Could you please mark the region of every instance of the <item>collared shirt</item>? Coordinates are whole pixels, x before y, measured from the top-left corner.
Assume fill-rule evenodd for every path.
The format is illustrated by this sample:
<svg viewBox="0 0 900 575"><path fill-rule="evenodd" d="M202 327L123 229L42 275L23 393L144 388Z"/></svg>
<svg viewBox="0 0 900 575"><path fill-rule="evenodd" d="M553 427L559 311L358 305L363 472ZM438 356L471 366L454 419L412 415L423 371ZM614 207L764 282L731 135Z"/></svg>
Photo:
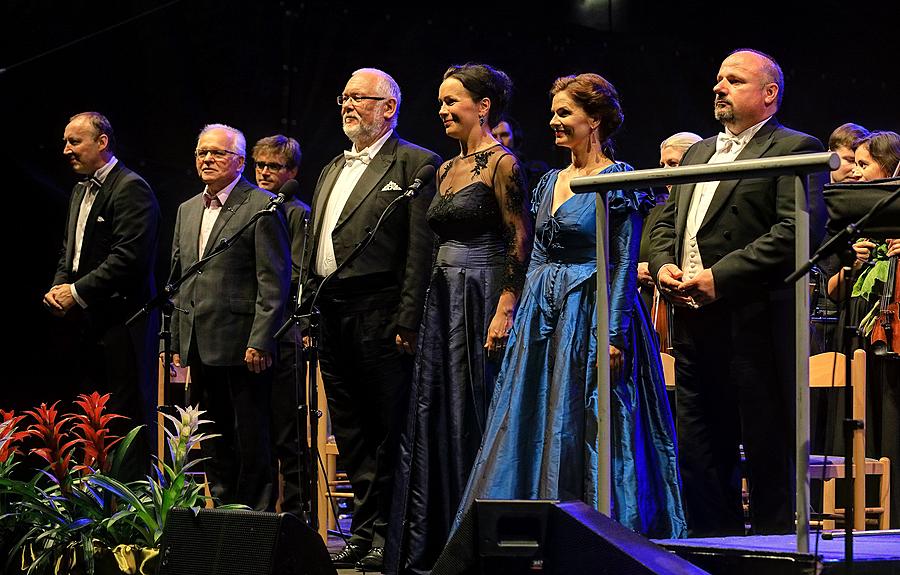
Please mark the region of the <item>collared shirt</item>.
<svg viewBox="0 0 900 575"><path fill-rule="evenodd" d="M219 206L212 202L208 207L204 207L201 223L200 234L198 240L198 257L202 258L212 229L217 219L231 192L241 178L240 173L233 181L215 195L219 201ZM208 185L204 190L204 194L208 193Z"/></svg>
<svg viewBox="0 0 900 575"><path fill-rule="evenodd" d="M90 179L81 184L85 186L85 192L80 205L78 215L76 222L75 241L75 246L72 263L72 272L76 273L79 268L84 233L90 212L99 189ZM119 160L113 155L110 160L103 166L94 172L92 179L98 180L101 184L104 183L109 173ZM73 297L78 304L83 308L87 308L87 304L78 294L73 282L71 289Z"/></svg>
<svg viewBox="0 0 900 575"><path fill-rule="evenodd" d="M369 164L359 161L346 161L337 179L327 201L323 212L314 270L316 274L323 277L334 271L337 267L332 238L332 234L349 197ZM368 152L370 158L374 158L394 131L389 129L384 135L371 145L358 152ZM351 150L357 153L355 144Z"/></svg>
<svg viewBox="0 0 900 575"><path fill-rule="evenodd" d="M704 268L697 239L697 235L720 181L709 181L696 184L692 196L686 220L683 242L681 268L684 273L683 281L689 280L697 276ZM733 162L759 130L770 118L766 119L746 129L738 135L733 134L726 126L724 137L729 140L725 146L717 145L717 150L706 164Z"/></svg>

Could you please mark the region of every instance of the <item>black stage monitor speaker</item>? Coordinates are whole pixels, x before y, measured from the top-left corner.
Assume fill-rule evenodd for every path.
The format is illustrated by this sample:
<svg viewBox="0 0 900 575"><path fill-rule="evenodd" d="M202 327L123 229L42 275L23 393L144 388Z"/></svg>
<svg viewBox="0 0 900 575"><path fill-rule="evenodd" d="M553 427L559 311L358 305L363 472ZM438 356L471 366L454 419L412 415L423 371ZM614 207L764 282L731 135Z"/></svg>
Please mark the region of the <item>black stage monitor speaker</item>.
<svg viewBox="0 0 900 575"><path fill-rule="evenodd" d="M706 572L628 529L582 502L478 500L462 522L435 565L431 575L472 575L553 574L680 575L702 575Z"/></svg>
<svg viewBox="0 0 900 575"><path fill-rule="evenodd" d="M201 509L196 515L192 509L174 509L168 519L161 543L158 575L337 575L326 548L319 535L293 515L236 510Z"/></svg>

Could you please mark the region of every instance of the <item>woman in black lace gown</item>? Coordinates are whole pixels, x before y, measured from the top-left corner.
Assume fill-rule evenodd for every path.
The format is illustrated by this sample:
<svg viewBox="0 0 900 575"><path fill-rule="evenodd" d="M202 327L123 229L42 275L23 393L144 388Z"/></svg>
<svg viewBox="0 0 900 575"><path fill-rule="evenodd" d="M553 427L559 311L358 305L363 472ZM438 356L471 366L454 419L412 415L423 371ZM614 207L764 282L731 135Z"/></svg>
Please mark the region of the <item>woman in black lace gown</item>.
<svg viewBox="0 0 900 575"><path fill-rule="evenodd" d="M427 573L443 547L482 438L496 374L524 279L531 243L531 235L523 177L518 160L491 135L490 126L498 121L510 96L511 82L505 73L483 64L468 64L449 68L439 89L440 117L447 135L459 141L461 153L443 164L439 172L439 190L426 216L439 240L419 335L407 430L402 442L385 566L385 573Z"/></svg>

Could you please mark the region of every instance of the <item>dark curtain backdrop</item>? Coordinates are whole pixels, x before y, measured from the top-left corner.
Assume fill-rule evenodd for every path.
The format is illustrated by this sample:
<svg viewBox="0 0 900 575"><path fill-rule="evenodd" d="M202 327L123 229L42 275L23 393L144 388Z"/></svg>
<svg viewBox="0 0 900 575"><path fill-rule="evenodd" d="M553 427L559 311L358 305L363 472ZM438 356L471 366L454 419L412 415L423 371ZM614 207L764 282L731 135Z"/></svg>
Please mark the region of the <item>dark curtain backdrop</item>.
<svg viewBox="0 0 900 575"><path fill-rule="evenodd" d="M437 89L447 65L481 60L507 71L516 85L510 113L524 127L526 156L562 166L568 157L553 148L548 126L549 87L556 76L586 71L598 72L616 85L622 97L626 120L617 141L618 157L641 169L657 166L659 141L676 131L691 130L708 137L720 129L712 117L712 88L721 59L734 48L751 46L774 55L786 72L786 90L780 121L825 140L832 129L846 120L881 129L900 129L895 69L897 9L893 2L866 3L823 0L800 8L790 4L680 2L664 4L643 0L562 1L543 3L379 3L180 0L176 2L7 0L0 10L0 100L3 108L6 174L6 257L11 264L3 281L11 320L6 322L9 364L0 407L22 407L56 399L66 371L53 363L54 351L46 345L47 319L40 304L56 266L70 190L76 179L61 156L63 129L72 113L99 110L111 119L119 140L118 158L145 177L159 196L163 214L158 277L165 278L177 204L202 190L193 166L192 152L198 131L205 123L224 122L245 131L249 147L258 138L280 132L299 139L304 153L299 180L307 200L323 165L348 144L340 129L336 97L353 69L370 66L391 72L404 91L398 130L402 136L450 158L459 150L443 133L437 117Z"/></svg>

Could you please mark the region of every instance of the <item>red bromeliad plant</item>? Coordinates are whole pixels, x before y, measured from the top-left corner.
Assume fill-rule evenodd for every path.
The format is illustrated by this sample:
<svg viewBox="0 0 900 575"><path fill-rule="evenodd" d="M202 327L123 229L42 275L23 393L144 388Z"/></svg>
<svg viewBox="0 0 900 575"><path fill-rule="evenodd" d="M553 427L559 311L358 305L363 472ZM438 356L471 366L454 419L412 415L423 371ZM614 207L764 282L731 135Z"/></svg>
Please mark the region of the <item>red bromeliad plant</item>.
<svg viewBox="0 0 900 575"><path fill-rule="evenodd" d="M0 477L5 477L15 463L13 456L20 453L18 444L29 435L26 431L17 431L18 424L26 417L22 415L16 416L14 411L10 411L0 410L0 441Z"/></svg>
<svg viewBox="0 0 900 575"><path fill-rule="evenodd" d="M68 493L71 489L70 464L75 445L79 443L80 439L69 439L69 433L62 430L72 417L63 417L58 419L57 402L48 408L44 402L35 411L26 411L36 422L27 429L28 434L38 439L42 446L31 450L31 452L45 459L50 465L50 472L64 493Z"/></svg>
<svg viewBox="0 0 900 575"><path fill-rule="evenodd" d="M78 423L72 426L73 432L78 438L78 442L83 450L83 463L74 469L85 474L95 471L105 473L109 472L111 463L110 454L112 449L122 438L110 434L109 423L115 419L128 419L123 416L111 413L105 413L106 405L110 397L109 393L101 396L96 391L89 395L81 394L75 403L83 410L85 414L76 414L71 417Z"/></svg>

